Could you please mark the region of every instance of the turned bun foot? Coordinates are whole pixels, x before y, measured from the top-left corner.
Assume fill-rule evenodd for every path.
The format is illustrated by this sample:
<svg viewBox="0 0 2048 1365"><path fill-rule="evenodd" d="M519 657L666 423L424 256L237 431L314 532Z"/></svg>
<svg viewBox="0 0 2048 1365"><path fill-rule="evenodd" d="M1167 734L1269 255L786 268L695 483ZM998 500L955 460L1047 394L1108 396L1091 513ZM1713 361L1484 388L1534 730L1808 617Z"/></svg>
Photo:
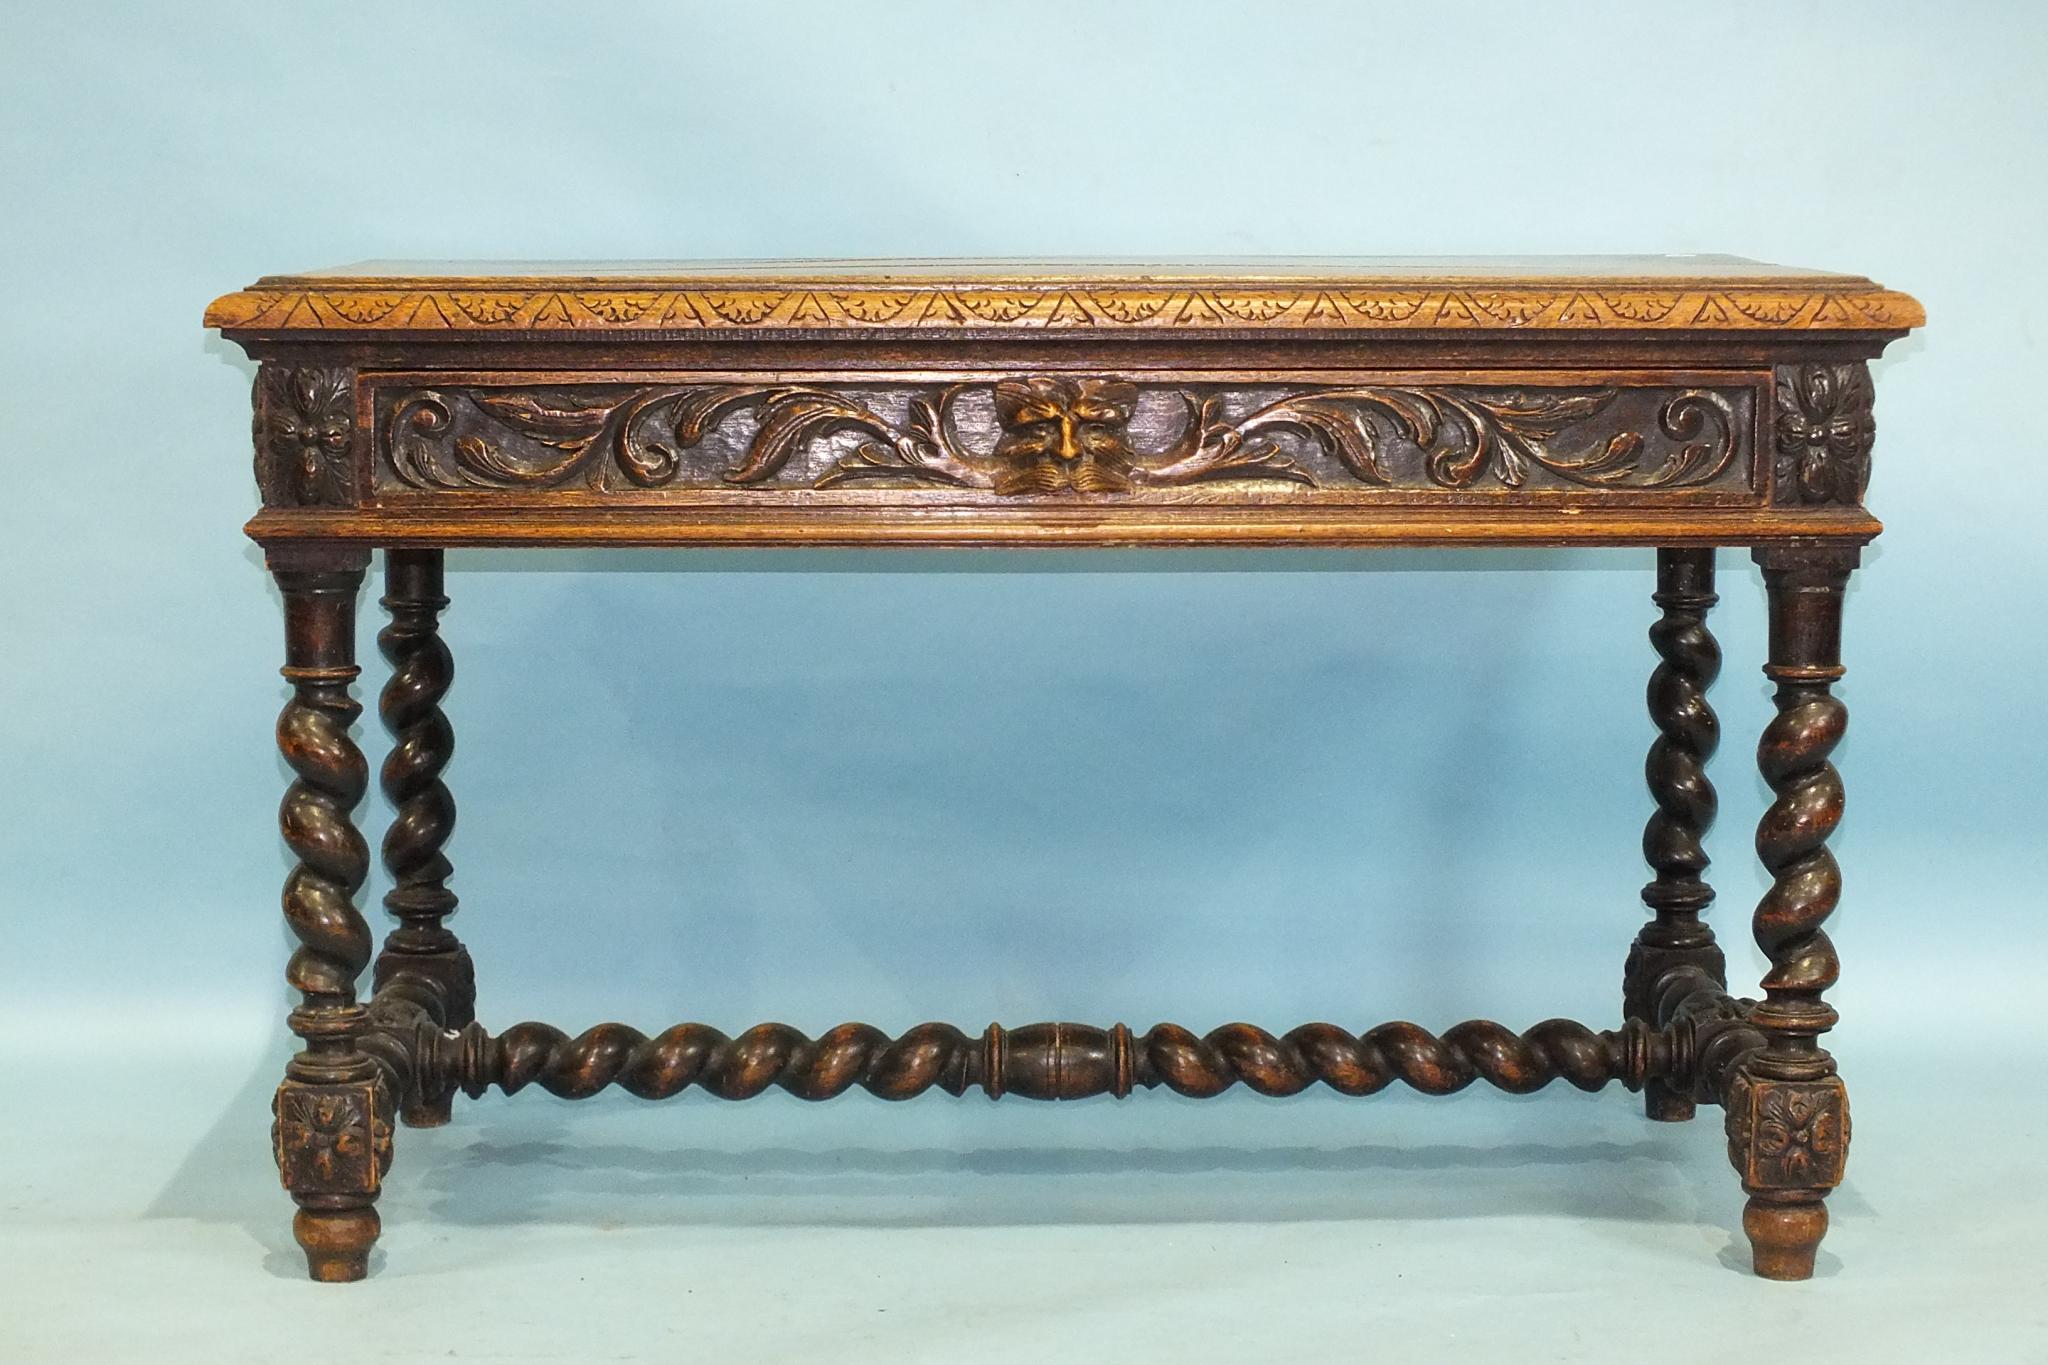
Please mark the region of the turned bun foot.
<svg viewBox="0 0 2048 1365"><path fill-rule="evenodd" d="M293 1222L294 1237L306 1255L310 1279L322 1282L338 1283L362 1280L367 1274L369 1253L381 1230L380 1217L373 1207L340 1210L300 1209Z"/></svg>
<svg viewBox="0 0 2048 1365"><path fill-rule="evenodd" d="M1824 1202L1776 1203L1752 1196L1747 1202L1742 1223L1752 1247L1754 1272L1761 1278L1784 1281L1806 1280L1812 1276L1816 1253L1830 1222Z"/></svg>

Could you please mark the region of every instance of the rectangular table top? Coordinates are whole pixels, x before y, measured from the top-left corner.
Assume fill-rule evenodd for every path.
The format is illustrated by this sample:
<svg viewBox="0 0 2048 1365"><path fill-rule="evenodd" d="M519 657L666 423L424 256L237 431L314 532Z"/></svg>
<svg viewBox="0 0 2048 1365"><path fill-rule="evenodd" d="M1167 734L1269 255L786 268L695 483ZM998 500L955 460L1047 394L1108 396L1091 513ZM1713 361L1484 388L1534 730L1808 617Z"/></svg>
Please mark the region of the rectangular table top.
<svg viewBox="0 0 2048 1365"><path fill-rule="evenodd" d="M768 332L1089 330L1176 333L1256 329L1326 333L1497 330L1895 333L1923 323L1917 301L1861 277L1716 255L1675 256L1345 257L1148 260L783 260L567 262L372 262L261 279L212 303L205 323L238 334L276 335L465 330L630 333L677 331Z"/></svg>
<svg viewBox="0 0 2048 1365"><path fill-rule="evenodd" d="M265 504L249 530L267 544L1003 545L1744 544L1869 540L1880 528L1862 504L1875 428L1868 361L1924 318L1918 302L1864 278L1719 256L1118 260L370 263L263 279L216 301L206 317L262 363L256 394L256 476Z"/></svg>

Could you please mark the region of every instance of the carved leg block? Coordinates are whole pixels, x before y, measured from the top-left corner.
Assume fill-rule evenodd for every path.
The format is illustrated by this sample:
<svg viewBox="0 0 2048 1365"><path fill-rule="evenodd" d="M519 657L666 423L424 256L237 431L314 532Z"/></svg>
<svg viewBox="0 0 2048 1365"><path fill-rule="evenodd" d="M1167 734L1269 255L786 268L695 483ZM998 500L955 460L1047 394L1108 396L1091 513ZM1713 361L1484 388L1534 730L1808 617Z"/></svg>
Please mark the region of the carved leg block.
<svg viewBox="0 0 2048 1365"><path fill-rule="evenodd" d="M1725 986L1725 965L1722 950L1711 942L1692 948L1661 948L1638 941L1631 949L1625 967L1624 1018L1641 1020L1653 1031L1665 1029L1673 1020L1658 1012L1659 986L1673 979L1670 974L1680 969L1697 969L1717 984ZM1643 1084L1645 1115L1657 1122L1683 1122L1695 1118L1697 1103L1684 1084L1653 1077Z"/></svg>

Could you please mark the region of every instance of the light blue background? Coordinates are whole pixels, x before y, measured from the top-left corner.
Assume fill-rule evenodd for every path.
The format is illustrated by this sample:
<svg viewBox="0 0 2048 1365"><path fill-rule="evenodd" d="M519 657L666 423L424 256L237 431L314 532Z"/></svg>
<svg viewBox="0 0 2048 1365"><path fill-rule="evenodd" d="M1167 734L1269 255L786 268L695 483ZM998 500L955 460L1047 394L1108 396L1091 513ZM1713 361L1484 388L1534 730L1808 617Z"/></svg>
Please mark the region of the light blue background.
<svg viewBox="0 0 2048 1365"><path fill-rule="evenodd" d="M1848 624L1845 864L1841 1057L1862 1105L1897 1083L1886 1050L2000 1026L2039 995L2043 482L2038 393L2047 26L2034 4L951 5L78 5L14 8L1 26L0 445L8 464L0 796L0 1019L30 1051L176 1037L254 1051L234 1121L256 1138L286 1009L271 723L282 696L277 601L238 525L250 511L247 361L198 327L205 301L260 274L376 257L1723 252L1866 273L1923 300L1931 325L1880 363L1874 510L1891 524L1856 583ZM1612 1018L1639 888L1650 552L1558 554L464 554L451 558L458 928L478 956L486 1021L877 1022L1256 1022ZM1744 552L1724 550L1717 920L1743 983L1754 981L1753 739L1766 717L1760 587ZM932 1139L1114 1141L1131 1109L1075 1105L1044 1121L926 1101L915 1119L852 1102L830 1132L865 1143L905 1121ZM367 750L378 759L375 587L363 595ZM1702 1217L1732 1228L1737 1194L1703 1133L1689 1150L1727 1197ZM254 1145L212 1159L209 1179L262 1182ZM1279 1109L1342 1126L1357 1110L1305 1102ZM1213 1121L1153 1099L1176 1132Z"/></svg>

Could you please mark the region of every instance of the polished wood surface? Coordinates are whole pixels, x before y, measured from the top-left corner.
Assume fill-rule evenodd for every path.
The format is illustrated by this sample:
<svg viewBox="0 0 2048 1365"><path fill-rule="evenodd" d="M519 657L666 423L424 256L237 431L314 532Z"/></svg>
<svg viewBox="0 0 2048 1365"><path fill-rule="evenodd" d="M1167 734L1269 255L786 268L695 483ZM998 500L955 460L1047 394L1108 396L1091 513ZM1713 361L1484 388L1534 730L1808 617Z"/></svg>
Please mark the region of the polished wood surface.
<svg viewBox="0 0 2048 1365"><path fill-rule="evenodd" d="M818 282L847 280L957 282L1065 281L1104 284L1150 281L1405 282L1453 280L1605 282L1679 279L1742 282L1800 280L1869 282L1858 276L1718 254L1588 255L1122 257L704 259L615 261L418 261L374 260L267 278L290 280L612 280L677 281L699 279Z"/></svg>
<svg viewBox="0 0 2048 1365"><path fill-rule="evenodd" d="M1842 886L1827 840L1842 813L1840 624L1851 573L1880 525L1864 507L1877 425L1869 362L1923 318L1916 302L1861 278L1713 257L1528 261L776 262L363 266L268 279L216 302L207 318L255 357L254 476L262 507L250 522L285 602L287 701L277 740L293 777L282 810L298 1053L276 1097L275 1151L313 1277L341 1281L366 1274L395 1121L426 1128L449 1121L456 1096L537 1087L573 1099L616 1087L653 1099L696 1088L717 1096L964 1093L1055 1099L1139 1091L1373 1094L1394 1083L1444 1095L1481 1081L1520 1094L1555 1082L1641 1091L1649 1118L1677 1122L1718 1104L1759 1275L1809 1276L1848 1151L1848 1095L1825 1046L1839 961L1825 928ZM1654 548L1646 911L1625 966L1616 1028L1552 1019L1519 1031L1478 1019L1434 1033L1413 1024L1127 1028L1055 1022L969 1032L935 1021L895 1036L852 1022L815 1038L773 1022L730 1034L693 1022L650 1035L620 1023L571 1033L535 1022L492 1033L477 1021L471 956L453 931L451 654L440 635L448 548L488 546L1629 546ZM1771 797L1755 839L1770 884L1750 927L1769 964L1760 1002L1732 996L1712 927L1704 840L1721 804L1708 772L1720 729L1708 697L1722 659L1709 625L1718 546L1748 547L1764 572L1776 712L1756 752ZM382 845L393 918L366 1002L355 993L374 943L357 901L370 851L354 819L370 770L354 739L355 602L373 549L385 552L382 718L394 741L380 776L395 817Z"/></svg>

